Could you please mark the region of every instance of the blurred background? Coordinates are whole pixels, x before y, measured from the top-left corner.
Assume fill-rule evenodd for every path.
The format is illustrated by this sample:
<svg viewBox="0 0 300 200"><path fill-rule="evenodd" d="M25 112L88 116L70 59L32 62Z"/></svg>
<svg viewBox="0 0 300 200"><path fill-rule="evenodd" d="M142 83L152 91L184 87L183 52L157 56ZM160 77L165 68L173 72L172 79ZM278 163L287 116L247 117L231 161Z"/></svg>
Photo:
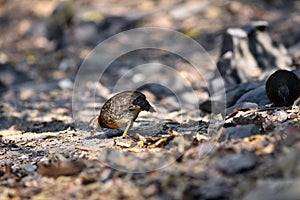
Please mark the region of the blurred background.
<svg viewBox="0 0 300 200"><path fill-rule="evenodd" d="M82 62L96 45L108 38L122 31L139 27L161 27L179 31L199 42L207 51L213 60L217 62L222 43L222 36L227 27L239 27L256 20L266 20L269 24L268 30L273 40L283 43L293 58L300 58L300 32L300 2L289 0L273 0L236 1L214 0L210 1L200 0L160 0L131 1L115 0L71 0L67 1L49 0L28 0L24 1L12 0L1 0L0 15L0 93L2 100L13 106L17 112L21 112L27 104L31 107L38 102L37 108L48 106L63 108L66 115L70 115L72 88L76 74ZM121 57L112 63L101 80L101 84L97 94L101 103L95 106L100 106L109 96L112 91L110 87L127 70L131 67L157 60L168 66L172 66L184 76L189 78L193 88L201 100L208 99L207 85L200 76L188 69L188 63L179 57L163 51L147 50L140 50ZM159 104L166 104L167 110L176 110L176 100L165 98L170 93L162 87L145 88L152 93L147 95L151 102L160 101ZM87 82L87 87L93 92L94 83ZM14 123L9 123L6 128L10 127ZM52 101L46 105L45 101Z"/></svg>
<svg viewBox="0 0 300 200"><path fill-rule="evenodd" d="M159 0L132 1L114 0L80 0L63 2L56 0L29 0L25 1L11 0L1 0L0 15L0 64L11 63L15 69L25 73L28 77L36 81L55 80L73 76L81 62L98 43L111 36L121 31L137 27L148 26L164 27L177 30L193 38L203 45L212 57L216 59L219 52L224 28L244 25L253 20L265 20L269 22L271 35L274 39L283 43L288 49L300 42L300 32L299 28L300 20L300 2L291 0L236 1L214 0L210 1L200 0ZM11 82L1 75L0 82L10 88Z"/></svg>

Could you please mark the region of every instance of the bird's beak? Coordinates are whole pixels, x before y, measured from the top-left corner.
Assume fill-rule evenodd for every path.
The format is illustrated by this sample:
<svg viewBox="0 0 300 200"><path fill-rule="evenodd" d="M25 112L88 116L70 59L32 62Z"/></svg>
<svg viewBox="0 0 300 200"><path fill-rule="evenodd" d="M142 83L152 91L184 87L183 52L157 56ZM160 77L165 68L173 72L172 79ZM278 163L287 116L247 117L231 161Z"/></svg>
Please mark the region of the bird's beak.
<svg viewBox="0 0 300 200"><path fill-rule="evenodd" d="M94 129L95 130L99 128L100 127L98 121L98 117L100 116L95 116L97 117L92 118L89 123L88 128L90 129Z"/></svg>
<svg viewBox="0 0 300 200"><path fill-rule="evenodd" d="M92 118L89 123L88 127L88 131L89 130L92 137L94 136L97 129L101 127L100 126L98 122L98 117L100 116L95 116L97 117Z"/></svg>

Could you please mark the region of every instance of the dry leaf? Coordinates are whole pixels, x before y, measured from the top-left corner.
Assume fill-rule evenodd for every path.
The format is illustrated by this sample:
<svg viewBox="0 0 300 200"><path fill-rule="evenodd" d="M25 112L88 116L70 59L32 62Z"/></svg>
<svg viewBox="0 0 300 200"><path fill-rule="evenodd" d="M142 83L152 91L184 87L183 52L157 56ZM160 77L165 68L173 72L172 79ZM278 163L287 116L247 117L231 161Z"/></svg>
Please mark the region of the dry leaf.
<svg viewBox="0 0 300 200"><path fill-rule="evenodd" d="M14 124L13 126L12 126L8 129L4 130L0 130L0 136L7 136L18 135L24 133L21 131L16 129Z"/></svg>
<svg viewBox="0 0 300 200"><path fill-rule="evenodd" d="M59 161L55 163L47 164L41 163L43 162L38 163L38 173L44 176L48 176L51 177L56 178L60 176L71 176L79 174L83 169L84 169L85 165L84 163L80 161L69 160L67 161Z"/></svg>

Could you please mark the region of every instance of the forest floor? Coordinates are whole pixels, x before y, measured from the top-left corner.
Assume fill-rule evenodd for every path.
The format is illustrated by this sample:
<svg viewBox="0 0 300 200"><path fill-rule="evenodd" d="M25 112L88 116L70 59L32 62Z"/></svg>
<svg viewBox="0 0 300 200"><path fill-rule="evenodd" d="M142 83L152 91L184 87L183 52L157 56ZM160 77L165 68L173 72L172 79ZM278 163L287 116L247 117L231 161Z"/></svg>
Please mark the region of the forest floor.
<svg viewBox="0 0 300 200"><path fill-rule="evenodd" d="M207 82L210 74L203 76L190 67L190 63L179 56L160 49L138 49L118 55L107 66L106 51L101 55L94 48L100 43L120 32L139 27L160 27L181 32L197 41L208 53L205 58L217 62L222 42L222 36L226 28L241 26L255 20L266 20L269 24L269 33L273 39L282 43L294 57L300 56L300 5L298 1L223 1L219 0L179 1L132 0L128 1L104 0L74 1L74 24L66 29L64 39L66 43L61 50L55 50L55 42L48 40L45 33L47 21L52 11L59 1L55 0L44 1L30 0L23 1L11 0L0 0L0 96L0 200L5 199L248 199L299 199L300 173L300 146L299 107L238 110L222 119L219 115L213 116L198 109L198 104L192 99L196 96L201 102L208 98ZM117 137L122 134L122 130L103 129L97 132L93 137L87 127L90 119L99 113L100 108L115 91L136 87L140 80L160 80L159 84L166 85L146 85L141 88L157 112L153 113L142 112L129 132L129 137L124 139ZM234 137L229 138L225 130L228 124L247 128L234 132ZM189 80L189 85L161 66L153 63L160 63L170 68ZM147 69L135 69L131 66L141 66L151 63ZM209 70L214 70L213 65L202 63ZM117 46L111 51L124 53ZM124 42L127 38L118 37L119 42ZM215 127L217 123L224 124L224 127ZM172 88L179 93L173 94ZM258 129L252 130L254 124Z"/></svg>

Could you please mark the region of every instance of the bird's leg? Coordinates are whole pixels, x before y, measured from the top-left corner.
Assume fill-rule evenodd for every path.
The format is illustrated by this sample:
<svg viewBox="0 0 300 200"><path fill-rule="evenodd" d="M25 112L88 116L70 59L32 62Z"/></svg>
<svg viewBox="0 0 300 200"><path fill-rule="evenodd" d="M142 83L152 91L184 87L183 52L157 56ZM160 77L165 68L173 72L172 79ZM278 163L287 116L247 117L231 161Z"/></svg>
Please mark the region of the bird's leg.
<svg viewBox="0 0 300 200"><path fill-rule="evenodd" d="M130 128L131 128L133 124L133 120L130 120L127 125L123 133L122 138L123 138L127 137L127 133Z"/></svg>

